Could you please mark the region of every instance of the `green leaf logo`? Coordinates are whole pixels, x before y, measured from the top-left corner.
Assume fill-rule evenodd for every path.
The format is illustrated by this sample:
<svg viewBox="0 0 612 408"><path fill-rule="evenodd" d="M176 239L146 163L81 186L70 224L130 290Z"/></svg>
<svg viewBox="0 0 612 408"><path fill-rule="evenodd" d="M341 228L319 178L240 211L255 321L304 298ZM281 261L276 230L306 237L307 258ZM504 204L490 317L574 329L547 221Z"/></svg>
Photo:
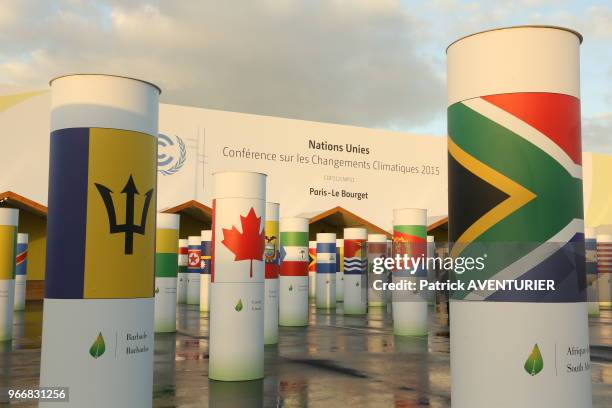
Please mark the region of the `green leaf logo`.
<svg viewBox="0 0 612 408"><path fill-rule="evenodd" d="M156 294L159 293L159 289L160 288L156 287L155 292Z"/></svg>
<svg viewBox="0 0 612 408"><path fill-rule="evenodd" d="M359 282L356 282L355 286L358 287L359 286Z"/></svg>
<svg viewBox="0 0 612 408"><path fill-rule="evenodd" d="M531 352L524 365L526 372L532 376L536 375L542 371L544 364L542 356L537 343L536 343L533 348Z"/></svg>
<svg viewBox="0 0 612 408"><path fill-rule="evenodd" d="M289 287L289 291L292 291L293 290L293 286L291 284Z"/></svg>
<svg viewBox="0 0 612 408"><path fill-rule="evenodd" d="M105 344L104 339L101 333L102 332L100 332L95 340L89 350L89 354L95 359L96 359L103 355L105 351Z"/></svg>
<svg viewBox="0 0 612 408"><path fill-rule="evenodd" d="M243 304L241 299L239 299L239 300L235 306L235 310L238 312L240 312L243 308Z"/></svg>

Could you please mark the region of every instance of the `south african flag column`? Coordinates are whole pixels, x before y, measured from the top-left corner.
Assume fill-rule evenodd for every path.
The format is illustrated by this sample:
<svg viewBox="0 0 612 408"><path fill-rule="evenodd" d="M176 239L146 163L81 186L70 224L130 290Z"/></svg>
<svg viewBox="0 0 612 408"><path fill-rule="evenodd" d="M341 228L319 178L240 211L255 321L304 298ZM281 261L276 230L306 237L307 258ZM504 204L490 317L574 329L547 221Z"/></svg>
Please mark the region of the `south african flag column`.
<svg viewBox="0 0 612 408"><path fill-rule="evenodd" d="M580 120L579 50L581 35L568 29L546 26L526 26L491 30L462 38L448 47L448 134L449 236L452 258L484 257L483 267L462 271L455 269L454 280L468 285L474 281L513 282L516 287L456 290L453 294L450 309L451 400L453 408L528 407L591 407L591 379L586 299ZM535 279L554 280L554 290L517 290Z"/></svg>
<svg viewBox="0 0 612 408"><path fill-rule="evenodd" d="M201 233L200 272L200 288L199 307L200 311L207 312L209 311L210 301L210 285L212 261L212 230L203 230Z"/></svg>
<svg viewBox="0 0 612 408"><path fill-rule="evenodd" d="M401 283L405 284L409 282L416 285L414 290L405 289L400 291L396 290L392 292L393 334L404 336L427 336L427 304L426 293L419 288L420 279L426 279L426 271L423 264L417 265L409 261L408 269L396 269L392 271L392 277L393 283ZM406 208L393 210L393 257L400 256L400 257L419 258L426 256L426 233L427 211L423 209Z"/></svg>
<svg viewBox="0 0 612 408"><path fill-rule="evenodd" d="M178 244L179 224L180 216L176 214L157 213L157 221L155 265L155 313L154 328L156 333L176 331L176 306L178 262Z"/></svg>
<svg viewBox="0 0 612 408"><path fill-rule="evenodd" d="M51 122L46 267L40 379L40 387L62 386L70 388L69 402L40 402L39 407L148 407L152 406L155 246L156 224L156 179L159 89L147 82L123 77L87 74L61 77L51 81Z"/></svg>
<svg viewBox="0 0 612 408"><path fill-rule="evenodd" d="M264 267L266 175L252 172L228 171L213 174L213 267L211 277L211 294L209 360L209 378L214 380L229 381L242 381L262 378L264 374Z"/></svg>
<svg viewBox="0 0 612 408"><path fill-rule="evenodd" d="M367 280L367 254L366 245L368 234L366 228L344 228L344 281L345 287L344 296L344 314L353 315L362 315L367 313L367 293L368 289Z"/></svg>
<svg viewBox="0 0 612 408"><path fill-rule="evenodd" d="M191 305L199 305L200 301L201 261L201 236L188 236L188 256L186 292L186 304Z"/></svg>
<svg viewBox="0 0 612 408"><path fill-rule="evenodd" d="M12 338L13 318L15 283L15 261L17 242L18 209L0 208L0 341L10 341Z"/></svg>
<svg viewBox="0 0 612 408"><path fill-rule="evenodd" d="M280 219L281 265L279 283L279 326L306 326L308 322L308 234L309 226L307 218L290 217Z"/></svg>
<svg viewBox="0 0 612 408"><path fill-rule="evenodd" d="M309 281L309 298L315 298L316 294L316 249L317 245L316 241L309 241L308 249L309 257L308 273Z"/></svg>
<svg viewBox="0 0 612 408"><path fill-rule="evenodd" d="M267 202L266 205L265 230L265 273L264 318L264 344L274 344L278 343L279 295L279 282L278 278L280 269L279 234L279 203Z"/></svg>
<svg viewBox="0 0 612 408"><path fill-rule="evenodd" d="M177 291L177 303L182 304L186 304L187 292L187 278L188 256L188 239L179 239L178 246L179 244L178 255L178 268Z"/></svg>
<svg viewBox="0 0 612 408"><path fill-rule="evenodd" d="M17 249L15 265L15 286L14 309L16 311L21 311L25 309L27 274L27 265L28 243L28 234L24 233L19 233L17 237Z"/></svg>
<svg viewBox="0 0 612 408"><path fill-rule="evenodd" d="M317 233L317 253L316 266L317 270L316 285L316 307L323 309L335 309L336 305L336 233Z"/></svg>

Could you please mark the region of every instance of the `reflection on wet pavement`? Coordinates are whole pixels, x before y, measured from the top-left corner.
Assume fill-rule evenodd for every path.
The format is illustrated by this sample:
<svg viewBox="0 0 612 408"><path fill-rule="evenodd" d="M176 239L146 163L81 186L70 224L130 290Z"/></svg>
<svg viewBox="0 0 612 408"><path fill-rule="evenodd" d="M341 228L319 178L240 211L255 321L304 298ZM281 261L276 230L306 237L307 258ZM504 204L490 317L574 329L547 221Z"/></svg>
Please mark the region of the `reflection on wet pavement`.
<svg viewBox="0 0 612 408"><path fill-rule="evenodd" d="M311 307L310 326L306 328L280 328L278 345L265 347L265 378L259 381L237 382L209 381L207 377L208 363L208 317L195 306L180 305L177 318L177 334L157 334L155 340L154 407L339 407L343 406L366 407L450 407L449 335L447 314L430 307L429 338L398 337L393 335L389 311L385 308L371 308L366 316L343 316L341 302L335 311L321 311ZM14 318L14 341L0 343L0 389L6 387L33 388L38 382L42 318L42 302L28 302L26 312L16 312ZM594 407L606 407L612 397L612 311L604 311L600 317L590 319ZM20 404L25 407L37 404Z"/></svg>

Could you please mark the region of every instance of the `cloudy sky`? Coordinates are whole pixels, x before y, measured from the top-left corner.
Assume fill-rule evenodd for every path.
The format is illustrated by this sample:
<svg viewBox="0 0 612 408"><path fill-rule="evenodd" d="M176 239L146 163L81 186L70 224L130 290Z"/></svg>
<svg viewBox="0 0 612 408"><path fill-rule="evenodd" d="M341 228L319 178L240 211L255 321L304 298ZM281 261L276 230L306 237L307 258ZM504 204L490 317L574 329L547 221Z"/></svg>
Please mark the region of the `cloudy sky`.
<svg viewBox="0 0 612 408"><path fill-rule="evenodd" d="M382 0L320 0L176 1L63 0L59 1L1 0L0 5L0 85L30 88L45 87L51 77L70 72L98 72L122 74L149 80L163 87L162 102L268 115L439 135L445 135L446 46L456 38L480 30L508 25L527 24L563 25L580 31L586 37L581 50L582 99L584 150L612 151L612 9L609 1L563 0L468 1L454 0L406 1Z"/></svg>

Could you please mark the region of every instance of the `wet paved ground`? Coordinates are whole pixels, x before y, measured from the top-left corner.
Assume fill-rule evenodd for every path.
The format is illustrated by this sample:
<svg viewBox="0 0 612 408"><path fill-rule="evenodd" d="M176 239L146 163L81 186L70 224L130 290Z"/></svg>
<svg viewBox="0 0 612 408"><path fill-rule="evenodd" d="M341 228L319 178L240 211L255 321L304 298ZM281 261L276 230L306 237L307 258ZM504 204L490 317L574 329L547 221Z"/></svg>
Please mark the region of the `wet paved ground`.
<svg viewBox="0 0 612 408"><path fill-rule="evenodd" d="M199 312L195 306L180 306L178 318L178 333L156 335L155 350L154 403L155 407L299 407L450 407L448 317L441 313L430 313L430 336L426 339L393 337L389 313L376 307L365 317L342 316L340 303L337 311L328 313L311 309L310 326L306 328L281 328L278 346L266 347L265 364L265 379L258 381L227 383L207 380L208 322L206 314ZM26 311L15 314L15 340L11 343L0 343L0 386L26 388L37 387L40 356L42 302L29 302ZM612 399L612 311L605 311L601 317L590 319L594 408L610 407ZM25 407L36 404L18 404Z"/></svg>

